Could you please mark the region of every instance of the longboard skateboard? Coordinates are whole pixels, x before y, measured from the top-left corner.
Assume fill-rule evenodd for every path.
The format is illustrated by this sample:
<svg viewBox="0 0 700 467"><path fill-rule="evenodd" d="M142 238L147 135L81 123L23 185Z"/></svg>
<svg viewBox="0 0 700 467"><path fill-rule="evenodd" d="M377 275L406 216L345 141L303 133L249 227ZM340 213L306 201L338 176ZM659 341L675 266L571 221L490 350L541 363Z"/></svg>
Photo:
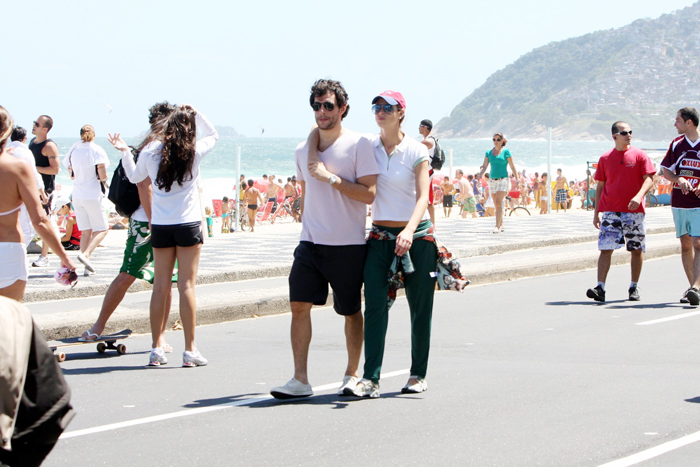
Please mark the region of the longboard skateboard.
<svg viewBox="0 0 700 467"><path fill-rule="evenodd" d="M102 335L95 340L87 341L80 340L80 337L74 337L52 341L47 344L60 363L66 360L66 354L58 350L64 347L96 343L97 352L101 353L105 353L107 349L116 350L119 355L126 354L126 346L123 344L114 345L118 340L127 338L133 333L129 328L109 335Z"/></svg>

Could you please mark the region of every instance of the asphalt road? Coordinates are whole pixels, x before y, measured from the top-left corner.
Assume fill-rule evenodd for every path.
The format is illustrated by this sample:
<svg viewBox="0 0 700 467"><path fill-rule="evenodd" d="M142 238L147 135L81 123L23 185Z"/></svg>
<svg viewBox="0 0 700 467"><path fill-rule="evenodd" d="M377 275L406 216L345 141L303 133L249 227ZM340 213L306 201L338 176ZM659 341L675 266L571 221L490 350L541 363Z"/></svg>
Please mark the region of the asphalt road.
<svg viewBox="0 0 700 467"><path fill-rule="evenodd" d="M608 282L608 303L598 305L585 297L585 289L596 284L593 270L467 288L466 293L443 292L436 295L428 391L418 396L400 395L410 364L410 337L408 311L403 297L392 308L380 399L362 400L335 396L345 365L343 321L326 307L313 313L314 331L309 365L316 396L287 403L268 398L268 390L292 377L292 359L289 341L289 313L197 328L197 344L210 363L206 368L181 368L182 332L169 332L166 337L175 348L167 367L146 368L151 338L141 335L127 339L128 355L97 354L92 345L73 347L62 366L73 391L73 403L78 413L44 466L87 465L190 466L208 465L421 465L526 466L597 466L618 460L614 467L630 465L643 456L642 466L697 465L700 451L700 393L697 328L700 323L700 310L677 303L687 284L677 257L645 262L640 289L642 302L626 302L630 266L613 267ZM665 443L679 439L678 447Z"/></svg>

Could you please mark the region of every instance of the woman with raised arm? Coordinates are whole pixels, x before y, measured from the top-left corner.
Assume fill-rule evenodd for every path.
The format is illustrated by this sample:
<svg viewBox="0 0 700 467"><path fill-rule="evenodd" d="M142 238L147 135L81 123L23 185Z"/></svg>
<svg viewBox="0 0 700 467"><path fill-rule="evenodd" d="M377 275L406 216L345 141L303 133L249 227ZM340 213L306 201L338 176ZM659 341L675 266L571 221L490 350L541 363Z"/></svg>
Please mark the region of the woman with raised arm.
<svg viewBox="0 0 700 467"><path fill-rule="evenodd" d="M152 334L152 347L148 365L157 366L168 363L163 348L159 346L163 332L162 323L176 259L178 263L178 285L180 318L183 324L185 339L185 350L183 354L183 367L206 366L207 361L196 348L195 340L196 308L194 287L196 283L199 260L203 240L199 196L196 181L199 174L201 160L211 151L218 139L218 133L206 117L188 105L180 105L167 119L164 125L162 140L151 141L141 152L137 164L133 160L129 148L118 134L110 135L110 141L122 154L122 165L131 182L136 184L150 176L153 192L151 226L151 239L154 255L154 284L150 307L150 318ZM196 128L202 130L203 136L201 140L196 139Z"/></svg>
<svg viewBox="0 0 700 467"><path fill-rule="evenodd" d="M31 166L26 161L12 157L5 147L13 127L13 119L4 107L0 107L0 295L19 301L23 300L24 292L28 276L25 245L18 221L19 212L23 202L26 207L30 218L37 232L50 248L60 259L63 267L74 271L77 267L66 254L42 206Z"/></svg>
<svg viewBox="0 0 700 467"><path fill-rule="evenodd" d="M493 139L494 147L486 153L483 165L479 176L482 177L489 165L491 165L490 176L488 184L489 190L495 206L496 225L493 231L494 234L504 231L503 223L504 201L510 187L508 172L509 165L513 174L517 174L512 156L509 150L505 148L507 141L501 132L494 134Z"/></svg>

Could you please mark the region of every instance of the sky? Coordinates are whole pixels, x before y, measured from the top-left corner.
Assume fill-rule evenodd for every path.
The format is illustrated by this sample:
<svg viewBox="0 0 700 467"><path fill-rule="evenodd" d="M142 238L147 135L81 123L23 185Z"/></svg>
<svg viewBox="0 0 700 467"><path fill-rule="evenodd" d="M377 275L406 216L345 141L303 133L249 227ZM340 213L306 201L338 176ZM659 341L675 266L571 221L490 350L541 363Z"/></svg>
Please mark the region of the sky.
<svg viewBox="0 0 700 467"><path fill-rule="evenodd" d="M428 118L437 123L492 74L539 46L601 30L621 27L641 18L656 18L694 4L692 0L638 0L621 4L603 0L552 0L481 2L454 0L296 1L242 1L121 0L116 2L88 1L63 2L35 0L15 9L16 18L4 16L3 29L8 47L4 69L0 76L0 104L10 111L17 124L28 129L39 115L48 114L55 120L50 137L78 137L81 125L92 124L100 137L115 132L134 137L147 129L148 107L157 102L189 103L206 115L215 125L230 126L247 137L305 137L315 121L308 100L310 87L317 78L331 78L341 81L349 95L350 112L343 125L358 132L378 132L370 107L372 98L388 88L402 92L407 102L405 129L415 137L420 120Z"/></svg>

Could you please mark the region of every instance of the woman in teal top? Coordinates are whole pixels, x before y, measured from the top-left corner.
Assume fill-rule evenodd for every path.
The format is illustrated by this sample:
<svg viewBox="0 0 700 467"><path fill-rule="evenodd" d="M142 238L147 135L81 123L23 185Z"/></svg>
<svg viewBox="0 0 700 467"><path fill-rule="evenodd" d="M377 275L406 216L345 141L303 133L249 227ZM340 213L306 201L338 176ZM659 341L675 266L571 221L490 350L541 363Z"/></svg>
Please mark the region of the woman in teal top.
<svg viewBox="0 0 700 467"><path fill-rule="evenodd" d="M479 177L481 178L490 164L491 166L490 176L488 184L491 195L495 205L496 217L496 226L493 232L495 234L503 231L503 202L510 188L507 166L510 165L513 175L517 173L512 156L509 150L505 148L507 141L501 132L493 135L494 148L486 152L484 162Z"/></svg>

